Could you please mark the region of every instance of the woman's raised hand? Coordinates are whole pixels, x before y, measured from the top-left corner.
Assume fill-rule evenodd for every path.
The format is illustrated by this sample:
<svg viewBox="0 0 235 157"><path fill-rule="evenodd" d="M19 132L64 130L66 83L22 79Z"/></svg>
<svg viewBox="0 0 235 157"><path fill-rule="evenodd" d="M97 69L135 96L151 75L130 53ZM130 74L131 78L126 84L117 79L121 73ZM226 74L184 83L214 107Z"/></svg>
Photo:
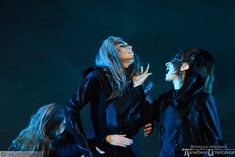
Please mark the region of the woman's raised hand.
<svg viewBox="0 0 235 157"><path fill-rule="evenodd" d="M133 81L134 87L136 87L143 84L147 78L151 75L153 74L151 73L149 73L149 69L150 65L148 64L146 69L147 70L143 71L143 66L141 66L141 71L139 75L137 75L133 76Z"/></svg>

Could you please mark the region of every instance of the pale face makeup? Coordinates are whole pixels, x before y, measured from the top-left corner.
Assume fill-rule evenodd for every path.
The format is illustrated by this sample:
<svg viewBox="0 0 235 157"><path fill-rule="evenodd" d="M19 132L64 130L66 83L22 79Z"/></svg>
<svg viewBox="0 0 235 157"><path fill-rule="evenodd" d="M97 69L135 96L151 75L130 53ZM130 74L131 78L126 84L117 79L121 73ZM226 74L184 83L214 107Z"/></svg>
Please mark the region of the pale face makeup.
<svg viewBox="0 0 235 157"><path fill-rule="evenodd" d="M126 42L122 42L118 44L117 44L116 48L117 48L119 55L120 59L122 62L125 68L127 68L134 60L134 53L132 49L132 46L128 45Z"/></svg>
<svg viewBox="0 0 235 157"><path fill-rule="evenodd" d="M171 81L178 80L178 77L177 72L173 64L171 63L173 62L168 62L164 65L166 65L166 73L167 71L165 78L166 81Z"/></svg>

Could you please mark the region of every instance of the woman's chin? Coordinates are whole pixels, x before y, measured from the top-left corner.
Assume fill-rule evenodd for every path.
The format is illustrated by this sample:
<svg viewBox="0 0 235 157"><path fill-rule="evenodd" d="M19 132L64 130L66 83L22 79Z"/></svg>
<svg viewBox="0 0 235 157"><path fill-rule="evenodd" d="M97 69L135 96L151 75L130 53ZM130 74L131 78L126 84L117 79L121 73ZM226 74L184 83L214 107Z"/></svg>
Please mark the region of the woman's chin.
<svg viewBox="0 0 235 157"><path fill-rule="evenodd" d="M165 80L165 81L169 82L172 81L172 78L166 75Z"/></svg>
<svg viewBox="0 0 235 157"><path fill-rule="evenodd" d="M166 76L165 81L169 81L168 76L167 78Z"/></svg>

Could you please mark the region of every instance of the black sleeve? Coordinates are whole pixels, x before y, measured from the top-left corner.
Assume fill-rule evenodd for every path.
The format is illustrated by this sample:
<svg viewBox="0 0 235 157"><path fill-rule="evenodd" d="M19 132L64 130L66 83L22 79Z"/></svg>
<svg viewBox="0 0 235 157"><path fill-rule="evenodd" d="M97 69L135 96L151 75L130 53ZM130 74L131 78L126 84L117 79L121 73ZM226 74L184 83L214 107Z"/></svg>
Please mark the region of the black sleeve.
<svg viewBox="0 0 235 157"><path fill-rule="evenodd" d="M216 107L213 95L212 95L206 94L208 95L204 98L201 98L200 101L201 101L200 105L202 113L201 112L202 118L202 124L204 132L204 134L207 140L207 144L210 145L225 145L222 138L222 134L220 124Z"/></svg>
<svg viewBox="0 0 235 157"><path fill-rule="evenodd" d="M50 152L50 156L53 157L57 156L58 157L75 157L84 155L86 157L90 157L90 150L80 146L79 144L75 143L74 142L73 136L68 132L65 130L61 138L56 140L52 142L53 149Z"/></svg>
<svg viewBox="0 0 235 157"><path fill-rule="evenodd" d="M151 81L147 80L146 81L144 84L131 89L130 90L130 91L125 93L121 96L116 99L115 100L113 103L116 107L117 112L117 116L119 116L121 115L128 110L131 106L136 105L132 103L137 101L141 101L145 103L151 103L148 101L151 101L149 97L149 92L153 86L153 83Z"/></svg>
<svg viewBox="0 0 235 157"><path fill-rule="evenodd" d="M99 81L97 72L93 71L95 72L92 72L83 80L81 84L73 95L66 107L67 112L67 116L68 120L71 120L76 121L77 125L80 126L80 112L83 107L91 100L95 98L100 91L101 86Z"/></svg>
<svg viewBox="0 0 235 157"><path fill-rule="evenodd" d="M152 122L149 120L151 109L150 110L151 101L150 103L151 100L149 96L149 92L153 85L153 83L149 81L144 84L130 89L127 91L122 95L112 100L106 110L107 125L112 127L110 128L123 127L128 124L132 121L133 122L135 121L135 123L131 123L134 126L128 126L128 128L136 127L136 129L142 126L148 122Z"/></svg>
<svg viewBox="0 0 235 157"><path fill-rule="evenodd" d="M98 81L98 76L96 76L95 72L93 72L84 79L81 84L73 95L72 98L68 104L69 110L70 108L72 109L80 111L83 106L87 104L90 100L94 98L97 93L99 93L100 87L101 86L99 80Z"/></svg>
<svg viewBox="0 0 235 157"><path fill-rule="evenodd" d="M76 155L76 151L80 151L79 147L84 148L88 148L88 144L87 141L81 121L80 113L81 109L98 95L100 91L101 86L98 73L99 72L93 71L83 80L81 84L73 95L66 107L66 129L72 134L75 141L75 144L70 145L66 145L66 147L62 147L63 145L59 148L60 152L67 152L72 151L69 153L75 153Z"/></svg>
<svg viewBox="0 0 235 157"><path fill-rule="evenodd" d="M86 157L90 157L90 152L91 154L90 150L82 147L78 144L71 144L63 143L59 143L59 146L55 149L50 152L50 156L55 157L53 156L62 157L75 157L84 155Z"/></svg>
<svg viewBox="0 0 235 157"><path fill-rule="evenodd" d="M144 99L145 96L144 91L142 86L138 86L138 87L133 88L128 92L125 93L121 96L115 99L111 104L116 106L117 113L118 115L122 115L125 111L127 111L130 106L134 104L132 103L135 102L138 100Z"/></svg>
<svg viewBox="0 0 235 157"><path fill-rule="evenodd" d="M159 123L161 119L160 115L162 111L162 110L164 107L165 106L170 103L170 102L172 99L172 90L171 90L167 92L162 94L159 96L155 97L155 98L152 105L153 111L153 121L158 124L159 124Z"/></svg>
<svg viewBox="0 0 235 157"><path fill-rule="evenodd" d="M140 130L135 126L139 126L136 122L134 126L132 122L130 125L131 120L133 122L134 119L133 119L136 115L137 107L140 105L136 102L139 100L144 99L144 91L142 87L143 86L138 86L129 90L129 91L118 97L111 100L110 100L109 104L106 109L106 123L108 130L108 134L112 134L118 132L124 132L124 133L129 135Z"/></svg>
<svg viewBox="0 0 235 157"><path fill-rule="evenodd" d="M152 118L154 122L159 123L160 119L160 115L161 101L161 97L156 97L153 102L152 107L153 113L153 117Z"/></svg>
<svg viewBox="0 0 235 157"><path fill-rule="evenodd" d="M151 94L147 94L145 97L144 101L140 104L140 108L141 120L142 124L140 125L142 126L148 123L153 123L153 110L152 99L150 95Z"/></svg>

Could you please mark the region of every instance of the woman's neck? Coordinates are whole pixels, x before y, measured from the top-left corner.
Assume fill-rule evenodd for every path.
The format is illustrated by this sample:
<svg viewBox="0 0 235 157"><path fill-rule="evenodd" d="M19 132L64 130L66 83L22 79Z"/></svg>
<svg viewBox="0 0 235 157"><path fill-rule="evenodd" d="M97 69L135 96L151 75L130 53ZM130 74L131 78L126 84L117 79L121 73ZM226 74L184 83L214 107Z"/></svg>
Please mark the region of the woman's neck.
<svg viewBox="0 0 235 157"><path fill-rule="evenodd" d="M183 87L183 81L179 79L175 80L173 80L173 82L174 90L178 90L181 89L182 85Z"/></svg>
<svg viewBox="0 0 235 157"><path fill-rule="evenodd" d="M127 69L129 67L130 63L128 62L123 62L123 67Z"/></svg>
<svg viewBox="0 0 235 157"><path fill-rule="evenodd" d="M172 81L173 83L174 89L177 90L181 89L183 85L185 77L185 72L182 72L181 78L180 76L176 77L178 78Z"/></svg>

